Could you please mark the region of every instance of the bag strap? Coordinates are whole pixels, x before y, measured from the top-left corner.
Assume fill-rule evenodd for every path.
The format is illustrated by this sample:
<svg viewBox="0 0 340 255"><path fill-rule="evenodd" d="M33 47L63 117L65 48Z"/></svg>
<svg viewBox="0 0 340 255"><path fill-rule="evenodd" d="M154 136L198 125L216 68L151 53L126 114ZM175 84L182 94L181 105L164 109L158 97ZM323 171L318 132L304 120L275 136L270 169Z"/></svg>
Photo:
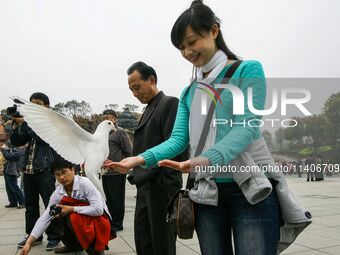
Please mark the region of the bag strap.
<svg viewBox="0 0 340 255"><path fill-rule="evenodd" d="M202 153L206 141L210 126L211 122L215 109L215 103L211 102L205 122L199 140L194 156L196 157ZM228 83L231 78L241 63L243 61L239 60L232 64L225 74L223 80L224 83ZM190 174L189 174L186 187L188 189L192 188L194 186L194 182L193 178L190 178ZM223 92L223 88L221 88L217 90L217 94L219 95ZM215 100L217 99L217 95L215 95Z"/></svg>

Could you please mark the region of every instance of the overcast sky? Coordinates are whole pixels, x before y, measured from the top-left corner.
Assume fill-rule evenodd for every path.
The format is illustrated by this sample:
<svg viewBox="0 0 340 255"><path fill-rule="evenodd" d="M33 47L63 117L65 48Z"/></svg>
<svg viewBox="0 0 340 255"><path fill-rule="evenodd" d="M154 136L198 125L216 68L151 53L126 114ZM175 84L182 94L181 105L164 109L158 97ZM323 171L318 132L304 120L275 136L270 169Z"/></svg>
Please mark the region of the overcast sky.
<svg viewBox="0 0 340 255"><path fill-rule="evenodd" d="M74 99L90 102L94 113L101 112L106 104L114 103L123 106L126 102L140 105L128 89L126 70L133 62L141 60L153 66L157 71L159 78L158 86L167 94L178 97L190 78L192 67L171 44L170 33L173 24L182 11L189 7L191 1L183 0L158 1L154 0L133 1L93 0L41 0L37 1L25 0L0 0L0 109L13 103L7 98L12 95L17 95L27 99L33 92L42 91L49 95L52 105ZM222 31L229 48L244 59L256 59L261 61L267 77L340 77L340 70L338 62L340 58L340 1L336 0L239 0L235 1L219 0L205 1L222 20Z"/></svg>

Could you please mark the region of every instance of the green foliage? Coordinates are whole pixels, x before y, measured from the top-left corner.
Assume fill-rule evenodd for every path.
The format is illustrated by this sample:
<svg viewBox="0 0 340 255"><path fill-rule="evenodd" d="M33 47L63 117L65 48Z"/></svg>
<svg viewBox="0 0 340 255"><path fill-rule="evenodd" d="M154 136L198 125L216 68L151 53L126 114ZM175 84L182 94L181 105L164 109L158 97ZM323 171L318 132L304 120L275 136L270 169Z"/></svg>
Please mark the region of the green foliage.
<svg viewBox="0 0 340 255"><path fill-rule="evenodd" d="M340 92L333 94L329 97L324 106L323 111L326 117L331 124L333 128L333 133L332 131L333 137L332 135L333 139L340 139Z"/></svg>
<svg viewBox="0 0 340 255"><path fill-rule="evenodd" d="M78 102L78 101L73 99L73 100L68 101L65 103L59 103L55 105L53 109L56 111L72 118L77 117L85 118L90 116L92 110L91 109L90 104L84 101L82 101Z"/></svg>
<svg viewBox="0 0 340 255"><path fill-rule="evenodd" d="M139 106L132 104L125 104L123 108L124 112L126 108L127 109L131 112L136 112L134 111L138 110Z"/></svg>
<svg viewBox="0 0 340 255"><path fill-rule="evenodd" d="M106 105L105 106L105 110L111 109L109 110L115 110L116 111L119 107L119 105L117 104L108 104Z"/></svg>
<svg viewBox="0 0 340 255"><path fill-rule="evenodd" d="M322 153L331 151L333 148L333 147L329 145L324 145L326 146L322 146L317 149L317 152Z"/></svg>
<svg viewBox="0 0 340 255"><path fill-rule="evenodd" d="M299 155L301 156L305 156L304 157L312 155L314 153L314 149L311 147L307 147L299 151Z"/></svg>
<svg viewBox="0 0 340 255"><path fill-rule="evenodd" d="M275 136L277 144L279 144L281 151L283 147L284 134L284 130L283 128L279 128L275 133Z"/></svg>
<svg viewBox="0 0 340 255"><path fill-rule="evenodd" d="M296 127L279 128L275 134L277 143L282 147L283 140L286 140L290 142L289 146L292 151L298 151L299 156L308 156L315 155L322 156L333 162L339 162L340 148L340 92L330 95L323 108L323 113L317 115L302 117L294 117L298 124Z"/></svg>
<svg viewBox="0 0 340 255"><path fill-rule="evenodd" d="M272 144L272 135L268 130L264 130L262 133L262 135L264 138L269 148L271 148Z"/></svg>

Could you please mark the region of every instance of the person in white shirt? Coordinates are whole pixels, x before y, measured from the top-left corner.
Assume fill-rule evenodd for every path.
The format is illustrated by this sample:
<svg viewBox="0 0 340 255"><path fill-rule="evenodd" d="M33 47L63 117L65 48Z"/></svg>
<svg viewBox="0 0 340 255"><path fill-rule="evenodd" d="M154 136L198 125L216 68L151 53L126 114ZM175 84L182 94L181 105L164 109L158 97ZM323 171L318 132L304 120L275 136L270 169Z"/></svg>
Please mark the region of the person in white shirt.
<svg viewBox="0 0 340 255"><path fill-rule="evenodd" d="M61 185L58 186L51 196L48 207L38 220L35 225L25 245L22 250L21 254L24 255L28 254L34 241L40 237L50 224L52 220L56 220L60 228L59 235L65 246L55 249L55 253L64 253L85 250L91 255L104 254L104 250L107 246L108 241L116 236L114 232L112 232L110 215L105 202L100 193L90 181L85 177L75 175L75 170L73 164L63 159L56 160L51 168L57 180ZM55 205L60 211L55 218L52 218L51 206ZM89 237L89 231L92 231L92 237ZM82 226L80 222L85 222Z"/></svg>

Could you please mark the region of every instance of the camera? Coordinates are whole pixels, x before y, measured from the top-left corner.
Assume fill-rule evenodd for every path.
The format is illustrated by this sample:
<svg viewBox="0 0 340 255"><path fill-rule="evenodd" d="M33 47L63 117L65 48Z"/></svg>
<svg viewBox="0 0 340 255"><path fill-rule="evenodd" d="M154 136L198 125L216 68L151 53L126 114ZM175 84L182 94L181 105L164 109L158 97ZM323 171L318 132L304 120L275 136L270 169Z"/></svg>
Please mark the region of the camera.
<svg viewBox="0 0 340 255"><path fill-rule="evenodd" d="M62 210L62 208L56 206L56 204L54 204L50 206L49 216L50 215L52 217L57 216Z"/></svg>
<svg viewBox="0 0 340 255"><path fill-rule="evenodd" d="M8 115L14 118L22 118L23 116L22 117L17 109L17 105L14 104L13 106L7 108L7 113L6 111L7 115Z"/></svg>

